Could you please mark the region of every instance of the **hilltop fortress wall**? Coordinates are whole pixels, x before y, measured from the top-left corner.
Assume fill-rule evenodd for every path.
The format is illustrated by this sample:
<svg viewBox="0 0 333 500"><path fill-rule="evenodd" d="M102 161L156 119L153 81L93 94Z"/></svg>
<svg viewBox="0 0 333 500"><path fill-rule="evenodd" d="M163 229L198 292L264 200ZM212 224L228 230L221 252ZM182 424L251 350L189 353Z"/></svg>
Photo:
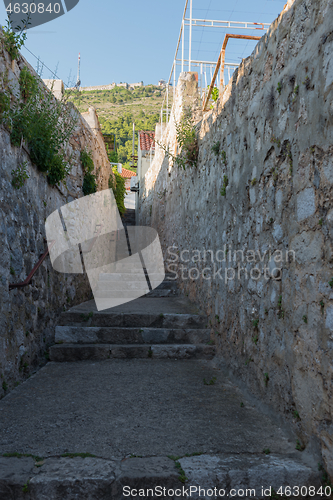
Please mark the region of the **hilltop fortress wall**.
<svg viewBox="0 0 333 500"><path fill-rule="evenodd" d="M182 73L179 81L170 122L161 140L172 154L176 151L175 119L178 123L184 108L190 106L195 117L199 146L198 166L177 167L160 146L140 190L139 223L157 228L163 246L166 268L174 273L182 290L208 314L212 337L217 346L219 364L227 368L254 393L293 422L301 443L310 448L319 444L327 469L333 475L333 138L333 2L329 0L297 0L288 4L265 36L260 40L251 56L244 60L212 109L203 116L196 92L197 86L194 73Z"/></svg>

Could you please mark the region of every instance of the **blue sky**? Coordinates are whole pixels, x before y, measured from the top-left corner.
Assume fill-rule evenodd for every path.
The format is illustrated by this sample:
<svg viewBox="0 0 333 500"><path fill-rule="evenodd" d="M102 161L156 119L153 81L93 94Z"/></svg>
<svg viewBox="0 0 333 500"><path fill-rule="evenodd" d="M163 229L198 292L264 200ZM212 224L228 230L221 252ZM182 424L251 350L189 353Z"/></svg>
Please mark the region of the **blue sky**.
<svg viewBox="0 0 333 500"><path fill-rule="evenodd" d="M172 64L178 38L185 0L158 1L154 0L80 0L79 4L67 14L44 25L28 30L26 47L37 56L53 71L57 70L57 75L67 83L71 71L71 79L76 80L78 52L81 52L81 80L83 86L125 82L131 83L143 80L145 84L157 84L159 79L168 79ZM251 2L247 0L193 0L193 17L203 19L212 19L257 22L272 22L278 15L285 4L285 0L259 0ZM225 31L218 29L194 28L193 33L192 59L216 61L220 51ZM244 42L236 40L229 44L225 61L238 62L252 52L256 42ZM23 47L22 53L35 68L37 60ZM0 23L4 24L7 17L3 2L1 2ZM239 34L259 34L251 31L227 30ZM42 78L51 78L50 71L44 68ZM185 41L187 48L188 36L186 32Z"/></svg>

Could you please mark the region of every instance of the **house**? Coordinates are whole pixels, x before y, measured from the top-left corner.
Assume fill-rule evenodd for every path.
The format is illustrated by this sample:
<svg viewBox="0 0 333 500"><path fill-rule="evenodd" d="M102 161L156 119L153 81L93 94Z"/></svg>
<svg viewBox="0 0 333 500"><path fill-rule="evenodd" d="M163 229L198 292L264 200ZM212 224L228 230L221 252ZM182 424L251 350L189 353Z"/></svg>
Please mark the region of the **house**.
<svg viewBox="0 0 333 500"><path fill-rule="evenodd" d="M138 178L139 182L145 175L150 166L155 154L155 132L149 131L138 131L138 162L137 166Z"/></svg>
<svg viewBox="0 0 333 500"><path fill-rule="evenodd" d="M43 79L44 83L47 87L54 95L58 100L61 100L64 94L64 85L62 80L48 79Z"/></svg>
<svg viewBox="0 0 333 500"><path fill-rule="evenodd" d="M125 180L125 186L127 191L131 190L130 189L130 185L131 177L135 177L136 175L136 173L127 169L123 168L120 174Z"/></svg>

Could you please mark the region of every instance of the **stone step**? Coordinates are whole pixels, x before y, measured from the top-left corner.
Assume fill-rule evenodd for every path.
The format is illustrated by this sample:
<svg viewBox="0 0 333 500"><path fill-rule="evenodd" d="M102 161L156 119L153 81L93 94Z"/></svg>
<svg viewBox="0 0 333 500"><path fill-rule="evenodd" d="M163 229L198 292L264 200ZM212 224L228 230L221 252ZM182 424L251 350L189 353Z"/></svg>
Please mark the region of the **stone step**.
<svg viewBox="0 0 333 500"><path fill-rule="evenodd" d="M135 290L146 290L148 284L145 276L140 276L139 280L139 276L125 275L129 279L115 280L102 280L98 281L97 288L98 291L102 291ZM161 290L178 291L176 282L164 281L158 285L154 290ZM156 295L159 296L169 296L167 295ZM154 284L154 281L151 281L151 284Z"/></svg>
<svg viewBox="0 0 333 500"><path fill-rule="evenodd" d="M129 300L137 298L144 295L149 292L148 284L146 283L145 288L143 285L141 288L135 289L129 290L131 289L123 290L102 290L98 289L94 290L94 295L95 299L120 299L124 298Z"/></svg>
<svg viewBox="0 0 333 500"><path fill-rule="evenodd" d="M172 296L176 296L180 295L180 291L176 289L159 289L159 287L157 287L157 288L146 294L145 297L155 298L168 297Z"/></svg>
<svg viewBox="0 0 333 500"><path fill-rule="evenodd" d="M55 457L43 459L41 466L36 467L36 460L30 457L17 458L13 457L8 458L0 457L0 498L4 500L16 499L43 500L106 499L121 500L127 497L132 498L131 493L139 498L139 492L153 491L158 485L160 493L164 490L172 496L160 494L161 498L187 498L193 500L224 499L233 498L237 500L250 498L254 499L287 498L276 494L281 489L288 492L298 486L300 491L306 492L301 498L325 499L327 495L321 496L307 494L313 491L317 492L321 488L320 472L299 460L277 455L255 456L244 454L235 455L210 455L204 454L197 456L180 458L179 462L183 472L185 484L180 481L180 470L176 468L175 461L166 456L136 457L116 461L97 457ZM157 498L146 492L145 497ZM170 492L175 490L175 496Z"/></svg>
<svg viewBox="0 0 333 500"><path fill-rule="evenodd" d="M112 344L58 344L50 347L50 360L56 362L68 362L92 360L103 360L111 358L124 359L143 358L184 360L185 359L212 359L215 354L215 346L203 344L194 345L190 344L159 344L155 345L143 344L128 345Z"/></svg>
<svg viewBox="0 0 333 500"><path fill-rule="evenodd" d="M206 316L191 314L176 314L172 313L164 314L135 313L99 312L82 312L73 310L73 311L64 312L60 315L58 325L61 326L93 326L100 327L104 326L121 327L140 327L181 329L185 328L196 329L204 329L208 327Z"/></svg>
<svg viewBox="0 0 333 500"><path fill-rule="evenodd" d="M136 275L143 276L143 272L141 268L135 272L133 271L129 272L117 273L101 273L99 276L99 282L104 281L108 282L121 281L131 281L135 279L138 279ZM173 285L177 286L176 281L171 278L171 275L165 275L164 279L162 283L175 284ZM162 274L150 273L148 278L152 281L160 280Z"/></svg>
<svg viewBox="0 0 333 500"><path fill-rule="evenodd" d="M145 293L144 290L146 290L148 286L145 276L142 276L141 280L136 279L135 281L131 280L122 281L116 280L118 281L99 281L97 285L97 291L128 291L132 290L139 291L143 290L143 293Z"/></svg>
<svg viewBox="0 0 333 500"><path fill-rule="evenodd" d="M120 344L168 344L172 343L183 344L202 344L207 343L210 339L210 329L175 329L153 328L137 328L105 327L84 327L62 326L56 326L55 339L56 344L61 343L79 344L86 343L91 344L95 343Z"/></svg>

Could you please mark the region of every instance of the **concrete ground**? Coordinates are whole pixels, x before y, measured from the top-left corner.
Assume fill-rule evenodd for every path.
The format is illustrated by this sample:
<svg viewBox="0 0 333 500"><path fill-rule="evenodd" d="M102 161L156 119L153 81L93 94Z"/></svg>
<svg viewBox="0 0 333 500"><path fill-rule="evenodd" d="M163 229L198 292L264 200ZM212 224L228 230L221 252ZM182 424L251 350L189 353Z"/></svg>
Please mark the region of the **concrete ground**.
<svg viewBox="0 0 333 500"><path fill-rule="evenodd" d="M271 452L286 455L301 455L295 449L296 438L290 436L269 418L256 410L221 372L200 361L185 361L142 359L127 360L107 360L99 362L50 363L0 402L0 454L11 452L28 453L44 457L70 452L90 453L103 458L120 459L130 455L150 456L155 455L182 455L199 452L210 453L261 453L268 448ZM204 378L208 383L214 376L217 382L213 385L204 385Z"/></svg>
<svg viewBox="0 0 333 500"><path fill-rule="evenodd" d="M295 450L296 436L270 413L241 391L214 362L200 359L157 359L150 357L129 359L105 359L101 361L51 362L0 401L0 500L124 500L124 485L136 488L162 487L225 488L255 488L255 498L264 498L262 486L278 489L281 485L308 486L321 484L316 461L309 453ZM58 319L66 325L80 320L90 312L94 313L85 324L88 329L90 323L109 326L120 318L139 328L144 318L150 324L176 322L187 324L189 318L206 329L205 318L197 307L182 297L153 298L143 297L108 311L97 312L94 300L72 308ZM219 498L208 494L202 498ZM197 491L191 498L200 498ZM172 493L166 498L176 498Z"/></svg>
<svg viewBox="0 0 333 500"><path fill-rule="evenodd" d="M127 191L127 195L125 197L124 203L125 207L131 209L135 209L135 193L133 192Z"/></svg>

